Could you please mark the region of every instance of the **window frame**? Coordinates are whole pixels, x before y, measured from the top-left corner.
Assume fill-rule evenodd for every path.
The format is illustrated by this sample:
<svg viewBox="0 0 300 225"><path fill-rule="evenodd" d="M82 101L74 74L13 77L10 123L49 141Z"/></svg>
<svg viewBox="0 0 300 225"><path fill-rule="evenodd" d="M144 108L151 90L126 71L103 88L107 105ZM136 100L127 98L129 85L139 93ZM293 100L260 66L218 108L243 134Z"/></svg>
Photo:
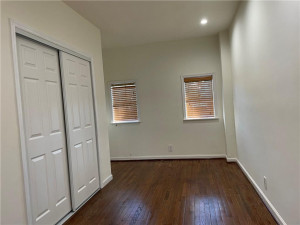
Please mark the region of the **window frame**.
<svg viewBox="0 0 300 225"><path fill-rule="evenodd" d="M137 81L135 80L124 80L120 81L112 81L108 82L108 86L110 99L111 119L111 124L126 124L135 123L139 123L141 122L140 117L139 103L137 86ZM122 84L126 84L128 83L134 83L136 87L136 95L137 113L137 120L127 121L114 121L113 104L112 95L111 86L114 85Z"/></svg>
<svg viewBox="0 0 300 225"><path fill-rule="evenodd" d="M214 73L205 73L203 74L196 74L182 75L181 78L182 99L183 105L183 120L185 121L210 120L215 120L220 118L218 118L217 109L217 105L215 84L216 80L215 82L216 77ZM187 78L193 78L204 77L206 76L212 76L212 91L213 99L214 113L214 117L208 118L187 118L186 113L186 109L185 90L185 84L184 79Z"/></svg>

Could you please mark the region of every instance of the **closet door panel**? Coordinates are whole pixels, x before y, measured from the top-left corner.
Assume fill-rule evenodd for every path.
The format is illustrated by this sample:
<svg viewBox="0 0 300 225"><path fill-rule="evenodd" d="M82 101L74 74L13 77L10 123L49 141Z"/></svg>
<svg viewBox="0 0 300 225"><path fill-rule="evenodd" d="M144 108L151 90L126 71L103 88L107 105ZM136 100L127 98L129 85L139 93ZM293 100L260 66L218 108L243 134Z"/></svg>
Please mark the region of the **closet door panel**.
<svg viewBox="0 0 300 225"><path fill-rule="evenodd" d="M48 181L51 180L48 176L47 169L47 158L46 153L42 155L38 156L31 159L30 166L30 170L32 189L32 193L35 193L34 198L32 198L33 204L33 210L34 222L50 222L52 215L54 218L53 210L51 204L51 197L52 197L49 191Z"/></svg>
<svg viewBox="0 0 300 225"><path fill-rule="evenodd" d="M27 124L26 128L27 132L27 137L29 141L33 139L42 138L44 133L43 125L43 121L42 100L40 94L40 80L35 78L31 78L25 77L23 79L23 86L24 100L23 102L28 106L24 108L26 112L25 112L27 116L25 117Z"/></svg>
<svg viewBox="0 0 300 225"><path fill-rule="evenodd" d="M20 78L23 113L25 130L27 157L29 176L30 191L33 219L34 224L54 224L57 222L71 210L71 202L69 190L69 182L64 125L63 116L63 111L58 52L56 50L33 41L17 36L17 44Z"/></svg>
<svg viewBox="0 0 300 225"><path fill-rule="evenodd" d="M73 186L72 192L74 201L73 204L73 209L77 208L92 194L99 188L99 177L97 157L97 150L95 142L96 138L95 133L95 127L94 110L92 92L92 84L91 80L90 63L79 58L63 52L61 52L60 55L61 60L65 106L65 110L67 119L67 129L69 148L69 153L72 159L70 163L71 165L71 179Z"/></svg>

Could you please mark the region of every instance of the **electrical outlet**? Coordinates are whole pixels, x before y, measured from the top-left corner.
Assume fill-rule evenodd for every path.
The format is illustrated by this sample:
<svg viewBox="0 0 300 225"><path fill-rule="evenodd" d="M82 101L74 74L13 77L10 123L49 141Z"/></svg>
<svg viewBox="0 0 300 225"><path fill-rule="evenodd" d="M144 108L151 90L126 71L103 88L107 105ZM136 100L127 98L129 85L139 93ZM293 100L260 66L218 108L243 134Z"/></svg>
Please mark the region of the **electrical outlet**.
<svg viewBox="0 0 300 225"><path fill-rule="evenodd" d="M266 191L267 189L267 179L265 175L264 177L264 187Z"/></svg>
<svg viewBox="0 0 300 225"><path fill-rule="evenodd" d="M168 145L168 152L173 152L173 145Z"/></svg>

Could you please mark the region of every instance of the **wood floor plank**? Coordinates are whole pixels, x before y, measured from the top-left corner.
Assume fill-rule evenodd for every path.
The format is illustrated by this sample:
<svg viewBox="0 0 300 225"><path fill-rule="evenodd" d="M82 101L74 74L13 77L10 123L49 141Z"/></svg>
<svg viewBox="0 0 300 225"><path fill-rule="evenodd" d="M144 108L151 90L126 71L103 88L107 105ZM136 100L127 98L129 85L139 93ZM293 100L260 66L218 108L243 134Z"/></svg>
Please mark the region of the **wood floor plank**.
<svg viewBox="0 0 300 225"><path fill-rule="evenodd" d="M204 225L253 225L257 224L266 225L270 225L277 224L274 219L236 163L228 163L222 159L211 159L209 160L169 160L112 162L112 172L114 179L105 188L100 191L93 197L72 217L65 224L75 224L128 225Z"/></svg>

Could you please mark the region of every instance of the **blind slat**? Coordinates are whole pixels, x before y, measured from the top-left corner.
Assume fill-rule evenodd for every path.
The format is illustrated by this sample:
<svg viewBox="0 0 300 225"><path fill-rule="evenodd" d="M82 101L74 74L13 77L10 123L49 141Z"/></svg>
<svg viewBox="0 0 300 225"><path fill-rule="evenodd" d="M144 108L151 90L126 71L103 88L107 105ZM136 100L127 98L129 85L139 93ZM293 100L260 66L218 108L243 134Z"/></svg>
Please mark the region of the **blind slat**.
<svg viewBox="0 0 300 225"><path fill-rule="evenodd" d="M184 78L184 83L186 112L186 116L188 119L191 118L193 119L198 118L212 118L215 116L214 113L214 105L212 85L212 75L207 76L197 77Z"/></svg>
<svg viewBox="0 0 300 225"><path fill-rule="evenodd" d="M122 84L112 84L111 87L112 108L113 112L113 121L116 122L133 121L138 120L137 100L136 91L136 87L135 83L124 83Z"/></svg>

